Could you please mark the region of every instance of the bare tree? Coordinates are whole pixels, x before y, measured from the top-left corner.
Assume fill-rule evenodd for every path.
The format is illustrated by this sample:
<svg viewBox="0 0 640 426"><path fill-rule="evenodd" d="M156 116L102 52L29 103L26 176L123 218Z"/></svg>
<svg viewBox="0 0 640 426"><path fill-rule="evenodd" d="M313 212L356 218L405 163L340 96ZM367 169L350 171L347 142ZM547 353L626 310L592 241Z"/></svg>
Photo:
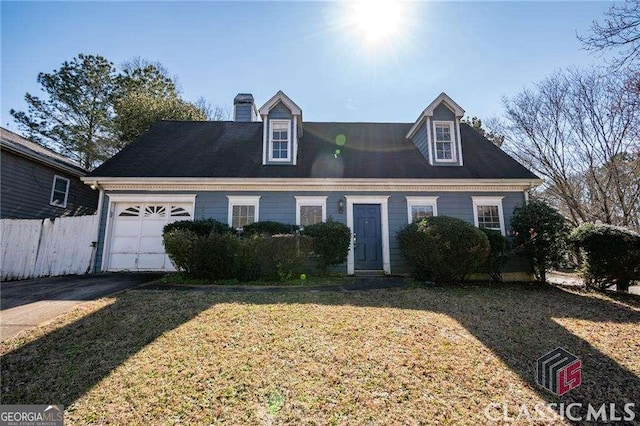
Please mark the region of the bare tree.
<svg viewBox="0 0 640 426"><path fill-rule="evenodd" d="M230 120L231 115L231 111L229 107L224 107L220 105L216 105L212 106L205 98L201 97L196 100L197 101L193 104L207 116L207 120L214 121L226 121Z"/></svg>
<svg viewBox="0 0 640 426"><path fill-rule="evenodd" d="M637 63L640 58L640 0L626 0L622 3L618 3L611 7L605 14L604 23L593 22L589 36L578 36L585 48L592 51L600 52L608 50L615 50L619 51L619 55L614 59L613 65L618 68L628 65L635 65L637 69Z"/></svg>
<svg viewBox="0 0 640 426"><path fill-rule="evenodd" d="M636 96L627 89L630 78L629 73L618 72L604 75L594 69L589 71L574 70L558 72L535 86L511 98L503 99L506 115L500 133L505 135L505 149L545 179L542 195L559 208L574 225L587 221L599 220L605 223L640 228L640 150L638 140L640 105Z"/></svg>

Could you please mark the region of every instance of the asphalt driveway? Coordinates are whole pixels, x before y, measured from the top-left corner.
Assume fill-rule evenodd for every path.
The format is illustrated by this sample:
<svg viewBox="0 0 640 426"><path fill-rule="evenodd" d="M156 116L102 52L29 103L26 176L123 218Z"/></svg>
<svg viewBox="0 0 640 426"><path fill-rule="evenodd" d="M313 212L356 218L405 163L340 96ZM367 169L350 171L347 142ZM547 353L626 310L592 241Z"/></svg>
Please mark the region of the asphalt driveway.
<svg viewBox="0 0 640 426"><path fill-rule="evenodd" d="M0 283L0 341L12 337L24 330L51 320L72 308L82 303L100 298L123 290L135 287L141 284L159 278L158 274L119 274L110 274L53 277Z"/></svg>

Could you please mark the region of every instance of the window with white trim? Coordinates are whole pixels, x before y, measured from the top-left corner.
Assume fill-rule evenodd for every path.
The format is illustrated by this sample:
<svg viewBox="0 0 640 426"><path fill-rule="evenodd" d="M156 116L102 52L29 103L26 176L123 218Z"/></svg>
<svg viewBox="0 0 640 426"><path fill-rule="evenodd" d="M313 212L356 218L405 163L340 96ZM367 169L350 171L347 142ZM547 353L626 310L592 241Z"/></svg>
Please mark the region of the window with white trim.
<svg viewBox="0 0 640 426"><path fill-rule="evenodd" d="M437 196L433 197L410 197L406 197L407 202L408 222L411 223L419 221L425 217L437 216Z"/></svg>
<svg viewBox="0 0 640 426"><path fill-rule="evenodd" d="M434 143L435 157L436 161L455 162L456 158L454 139L454 123L449 121L434 121Z"/></svg>
<svg viewBox="0 0 640 426"><path fill-rule="evenodd" d="M309 225L326 221L326 201L327 197L300 196L296 196L296 224L303 227Z"/></svg>
<svg viewBox="0 0 640 426"><path fill-rule="evenodd" d="M50 199L50 204L54 206L65 208L67 204L69 188L70 183L69 179L56 175L54 175L53 183L52 188Z"/></svg>
<svg viewBox="0 0 640 426"><path fill-rule="evenodd" d="M475 226L479 228L490 229L499 231L505 236L505 228L503 211L502 200L505 197L472 197L473 203L474 222Z"/></svg>
<svg viewBox="0 0 640 426"><path fill-rule="evenodd" d="M228 218L228 224L235 229L240 229L247 225L255 222L259 220L259 202L260 196L227 196L229 201Z"/></svg>
<svg viewBox="0 0 640 426"><path fill-rule="evenodd" d="M270 120L269 157L269 161L289 161L291 157L291 131L290 133L291 124L291 120Z"/></svg>

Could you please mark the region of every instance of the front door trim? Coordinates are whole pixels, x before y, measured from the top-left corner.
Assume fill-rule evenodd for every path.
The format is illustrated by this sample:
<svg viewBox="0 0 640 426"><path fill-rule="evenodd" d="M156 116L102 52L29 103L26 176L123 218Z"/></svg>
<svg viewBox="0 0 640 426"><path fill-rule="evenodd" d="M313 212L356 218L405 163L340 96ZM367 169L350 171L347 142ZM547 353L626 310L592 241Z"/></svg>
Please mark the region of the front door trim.
<svg viewBox="0 0 640 426"><path fill-rule="evenodd" d="M347 216L347 224L353 235L354 225L354 212L353 210L354 204L379 204L381 209L381 228L383 269L386 275L391 273L390 262L389 239L388 204L389 196L356 195L345 196L347 204L346 208ZM352 236L347 261L347 273L352 276L355 272L354 240Z"/></svg>

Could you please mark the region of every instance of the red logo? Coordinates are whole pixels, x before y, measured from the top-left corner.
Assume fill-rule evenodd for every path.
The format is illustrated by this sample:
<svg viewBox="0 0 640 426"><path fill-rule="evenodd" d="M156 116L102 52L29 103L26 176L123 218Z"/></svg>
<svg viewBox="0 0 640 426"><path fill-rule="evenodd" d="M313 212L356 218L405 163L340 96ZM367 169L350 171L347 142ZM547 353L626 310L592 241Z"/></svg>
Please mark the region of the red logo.
<svg viewBox="0 0 640 426"><path fill-rule="evenodd" d="M559 396L563 395L581 384L581 360L577 357L564 349L559 347L537 359L536 383Z"/></svg>

